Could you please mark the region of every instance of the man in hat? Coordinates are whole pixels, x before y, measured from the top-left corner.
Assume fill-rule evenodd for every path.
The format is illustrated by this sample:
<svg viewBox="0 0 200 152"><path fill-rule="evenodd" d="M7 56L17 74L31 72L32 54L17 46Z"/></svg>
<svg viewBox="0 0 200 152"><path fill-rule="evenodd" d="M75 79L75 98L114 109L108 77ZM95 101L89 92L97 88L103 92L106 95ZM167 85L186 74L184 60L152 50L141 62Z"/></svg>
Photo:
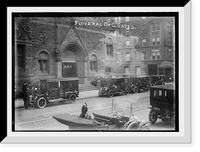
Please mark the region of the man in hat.
<svg viewBox="0 0 200 152"><path fill-rule="evenodd" d="M23 85L23 97L24 105L25 109L28 109L29 101L30 100L29 97L29 90L27 82L24 82Z"/></svg>
<svg viewBox="0 0 200 152"><path fill-rule="evenodd" d="M85 103L86 104L82 106L81 113L79 116L79 117L87 119L91 119L91 116L87 114L88 108L87 109L87 104Z"/></svg>

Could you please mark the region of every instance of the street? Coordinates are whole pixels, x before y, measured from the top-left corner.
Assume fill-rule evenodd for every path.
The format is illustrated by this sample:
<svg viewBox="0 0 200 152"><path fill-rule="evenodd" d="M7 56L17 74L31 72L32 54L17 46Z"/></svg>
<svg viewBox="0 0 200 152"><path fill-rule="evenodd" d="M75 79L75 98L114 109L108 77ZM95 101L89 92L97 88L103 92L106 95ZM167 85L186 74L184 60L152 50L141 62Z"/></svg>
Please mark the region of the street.
<svg viewBox="0 0 200 152"><path fill-rule="evenodd" d="M35 131L46 130L54 131L61 130L68 130L68 127L58 122L52 118L54 115L66 113L73 115L79 115L81 111L81 108L84 103L87 103L88 107L88 114L92 116L92 112L108 115L115 111L123 111L125 116L130 116L132 106L132 112L141 120L148 121L149 105L149 92L142 93L125 95L117 95L112 98L104 97L95 97L91 98L79 99L73 104L68 103L68 101L61 102L57 103L51 103L43 109L39 109L33 106L26 110L23 108L15 108L15 131L23 131L27 130L30 131L37 130ZM158 119L156 124L150 125L150 130L174 130L169 123L165 123Z"/></svg>

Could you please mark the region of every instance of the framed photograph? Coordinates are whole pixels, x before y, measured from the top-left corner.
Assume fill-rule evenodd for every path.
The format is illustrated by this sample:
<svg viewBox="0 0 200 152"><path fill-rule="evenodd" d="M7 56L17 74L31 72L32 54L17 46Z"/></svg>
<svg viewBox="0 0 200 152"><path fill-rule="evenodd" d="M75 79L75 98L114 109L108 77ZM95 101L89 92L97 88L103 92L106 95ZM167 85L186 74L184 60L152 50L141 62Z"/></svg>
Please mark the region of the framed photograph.
<svg viewBox="0 0 200 152"><path fill-rule="evenodd" d="M182 6L158 7L35 7L7 7L7 14L7 120L7 135L1 143L72 144L191 144L191 46L190 42L191 32L191 1Z"/></svg>

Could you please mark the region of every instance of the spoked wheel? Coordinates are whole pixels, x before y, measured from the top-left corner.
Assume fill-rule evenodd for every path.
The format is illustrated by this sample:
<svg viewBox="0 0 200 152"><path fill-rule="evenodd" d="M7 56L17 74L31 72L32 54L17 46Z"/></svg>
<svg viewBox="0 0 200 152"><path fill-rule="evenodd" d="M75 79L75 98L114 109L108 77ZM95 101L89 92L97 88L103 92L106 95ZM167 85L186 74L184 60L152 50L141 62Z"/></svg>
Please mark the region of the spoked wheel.
<svg viewBox="0 0 200 152"><path fill-rule="evenodd" d="M134 89L134 93L138 93L138 87L135 87Z"/></svg>
<svg viewBox="0 0 200 152"><path fill-rule="evenodd" d="M98 93L99 97L103 96L102 95L102 91L99 90Z"/></svg>
<svg viewBox="0 0 200 152"><path fill-rule="evenodd" d="M150 89L150 85L147 85L146 90L147 91L151 90Z"/></svg>
<svg viewBox="0 0 200 152"><path fill-rule="evenodd" d="M74 103L76 99L76 95L74 94L70 94L69 98L68 98L70 103Z"/></svg>
<svg viewBox="0 0 200 152"><path fill-rule="evenodd" d="M124 95L128 95L130 92L129 88L126 88L124 93L126 94Z"/></svg>
<svg viewBox="0 0 200 152"><path fill-rule="evenodd" d="M37 107L40 109L42 109L46 106L47 102L46 98L44 97L40 97L39 99L38 97L37 103Z"/></svg>
<svg viewBox="0 0 200 152"><path fill-rule="evenodd" d="M113 97L114 95L114 91L113 90L109 90L108 93L108 97Z"/></svg>
<svg viewBox="0 0 200 152"><path fill-rule="evenodd" d="M153 125L157 120L158 116L155 111L151 110L149 114L149 120Z"/></svg>

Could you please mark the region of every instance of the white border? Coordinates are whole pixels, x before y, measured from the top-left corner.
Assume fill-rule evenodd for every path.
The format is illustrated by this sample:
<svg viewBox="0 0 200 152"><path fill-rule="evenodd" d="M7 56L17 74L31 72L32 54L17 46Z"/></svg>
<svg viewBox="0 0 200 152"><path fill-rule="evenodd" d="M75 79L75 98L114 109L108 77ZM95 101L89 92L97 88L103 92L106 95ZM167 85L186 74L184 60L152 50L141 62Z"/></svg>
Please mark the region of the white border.
<svg viewBox="0 0 200 152"><path fill-rule="evenodd" d="M7 132L7 136L2 143L6 143L13 144L18 143L51 144L100 144L150 144L154 143L159 144L191 144L191 69L191 59L190 24L191 6L190 2L184 7L150 7L146 8L140 7L132 8L134 7L110 7L112 8L106 7L107 8L99 7L68 7L70 8L62 7L57 8L55 7L7 7L7 23L8 27L7 32L7 46L8 50L7 63L8 68L7 73L8 78L7 83L7 120L8 120L7 124L8 128ZM12 21L12 17L11 19L12 12L88 12L89 9L91 13L92 12L108 12L107 9L110 12L143 12L141 11L150 12L179 12L179 107L179 126L180 132L150 132L146 133L142 132L141 133L137 132L130 133L118 132L91 132L42 132L36 133L38 132L12 132L11 124L12 104L11 92L12 76L12 48L11 39L12 33L11 29Z"/></svg>

